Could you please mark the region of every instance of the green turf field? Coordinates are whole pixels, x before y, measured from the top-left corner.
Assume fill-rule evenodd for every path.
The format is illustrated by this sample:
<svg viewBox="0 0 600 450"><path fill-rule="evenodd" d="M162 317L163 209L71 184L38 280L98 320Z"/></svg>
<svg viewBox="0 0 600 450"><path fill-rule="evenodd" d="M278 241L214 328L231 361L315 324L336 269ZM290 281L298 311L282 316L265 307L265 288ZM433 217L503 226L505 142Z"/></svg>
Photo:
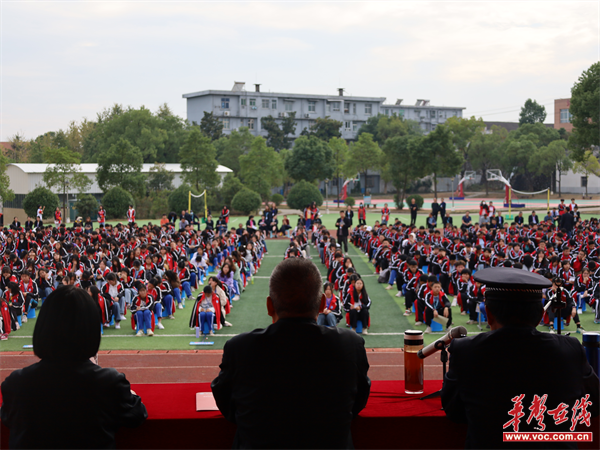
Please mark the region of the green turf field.
<svg viewBox="0 0 600 450"><path fill-rule="evenodd" d="M256 275L253 284L248 285L240 301L234 302L232 312L226 319L234 326L222 328L212 339L214 346L190 346L190 341L196 341L195 332L188 327L192 302L188 301L185 309L176 311L174 320L163 319L165 330L156 329L153 337L135 337L129 321L123 322L120 331L113 328L105 329L100 350L111 350L124 349L131 350L196 349L221 349L229 337L236 334L267 326L272 322L266 311L266 298L268 294L268 278L276 264L282 260L283 253L288 244L286 240L268 240L269 253L263 260L262 266ZM371 327L365 339L367 347L403 347L403 330L414 328L414 315L403 317L404 298L395 297L396 290L384 290L385 285L379 285L372 265L367 262L366 256L350 245L349 252L359 273L364 277L366 288L372 300L371 312ZM35 324L35 319L28 321L19 331L11 333L8 341L0 341L0 351L13 351L22 350L23 345L31 344L31 338ZM466 325L469 316L460 315L460 307L453 307L454 325L464 325L470 334L479 332L477 325ZM600 331L600 325L593 324L593 314L589 310L581 315L582 325L588 331ZM311 254L324 276L327 270L320 263L314 247ZM429 343L443 333L425 335L425 344ZM571 324L564 332L571 332L580 339L581 335L574 333L575 325ZM340 326L345 326L345 321L341 320ZM425 326L415 327L424 330ZM543 326L539 330L547 330Z"/></svg>

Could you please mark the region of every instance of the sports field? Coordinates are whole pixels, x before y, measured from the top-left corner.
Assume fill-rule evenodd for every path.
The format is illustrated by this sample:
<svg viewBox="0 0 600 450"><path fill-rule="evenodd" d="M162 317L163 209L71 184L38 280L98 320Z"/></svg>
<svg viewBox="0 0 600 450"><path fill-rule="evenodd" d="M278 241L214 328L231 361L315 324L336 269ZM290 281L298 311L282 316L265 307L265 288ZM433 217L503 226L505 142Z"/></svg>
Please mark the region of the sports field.
<svg viewBox="0 0 600 450"><path fill-rule="evenodd" d="M269 276L276 264L280 262L288 241L284 239L267 240L269 254L265 256L261 267L254 279L254 283L248 285L240 301L234 302L232 312L226 318L234 326L221 329L211 339L213 346L191 346L189 342L196 341L195 332L188 327L192 303L188 301L185 309L176 311L174 320L163 319L165 330L156 329L153 337L135 337L128 320L123 322L120 330L116 330L112 327L104 330L101 346L101 350L162 350L221 349L226 341L234 335L254 329L267 326L272 322L266 310ZM367 262L367 258L351 245L348 250L357 270L364 278L366 288L372 300L371 315L371 325L368 336L364 336L367 348L397 348L403 346L403 331L414 327L414 315L403 317L404 299L395 297L396 290L384 290L385 285L379 284L372 265ZM0 342L0 351L18 351L30 344L35 323L34 319L27 322L19 331L10 333L9 340ZM464 325L470 333L479 333L477 325L466 325L469 316L461 315L459 307L453 307L454 325ZM600 325L593 324L593 313L589 310L581 315L582 326L588 331L600 331ZM572 324L564 329L580 339L582 335L574 333L576 325ZM432 341L442 333L424 336L426 344ZM325 277L326 267L321 265L317 255L314 260ZM338 326L345 326L343 319ZM317 251L311 248L313 257ZM547 330L543 326L539 330Z"/></svg>

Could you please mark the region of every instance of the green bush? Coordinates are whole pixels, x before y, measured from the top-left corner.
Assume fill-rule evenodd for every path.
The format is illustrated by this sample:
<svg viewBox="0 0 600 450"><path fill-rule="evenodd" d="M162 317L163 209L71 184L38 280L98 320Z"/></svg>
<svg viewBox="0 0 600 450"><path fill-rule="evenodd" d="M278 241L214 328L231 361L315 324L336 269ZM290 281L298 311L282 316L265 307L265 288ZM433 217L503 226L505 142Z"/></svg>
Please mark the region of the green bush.
<svg viewBox="0 0 600 450"><path fill-rule="evenodd" d="M168 202L169 210L179 214L183 210L188 210L189 196L190 190L195 195L200 194L193 188L186 184L184 184L172 191L168 198ZM204 213L204 197L196 198L198 197L192 197L191 206L193 211L199 216L203 217Z"/></svg>
<svg viewBox="0 0 600 450"><path fill-rule="evenodd" d="M287 199L288 206L293 209L302 210L314 202L320 207L323 203L323 198L318 188L314 185L304 180L302 180L294 185L289 192Z"/></svg>
<svg viewBox="0 0 600 450"><path fill-rule="evenodd" d="M261 205L262 201L259 194L246 188L242 188L233 198L231 206L235 210L247 214L257 210Z"/></svg>
<svg viewBox="0 0 600 450"><path fill-rule="evenodd" d="M125 217L128 209L129 205L135 205L132 195L119 186L115 186L107 191L102 200L102 204L106 212L107 218L112 219Z"/></svg>
<svg viewBox="0 0 600 450"><path fill-rule="evenodd" d="M271 201L277 206L278 206L284 201L284 197L280 194L276 193L272 195Z"/></svg>
<svg viewBox="0 0 600 450"><path fill-rule="evenodd" d="M355 204L355 199L352 197L348 196L345 201L345 204L349 206L354 206Z"/></svg>
<svg viewBox="0 0 600 450"><path fill-rule="evenodd" d="M402 201L400 201L400 193L398 192L396 192L394 196L395 207L400 210L404 209L404 202Z"/></svg>
<svg viewBox="0 0 600 450"><path fill-rule="evenodd" d="M409 195L406 199L406 204L410 207L413 197L415 200L415 202L418 208L420 209L423 207L424 201L423 197L417 194Z"/></svg>
<svg viewBox="0 0 600 450"><path fill-rule="evenodd" d="M39 205L46 206L43 215L44 218L49 218L53 217L54 212L59 205L59 197L47 188L43 187L37 187L25 196L23 202L23 208L28 216L32 218L36 218L37 210ZM7 221L5 218L5 224L12 220Z"/></svg>
<svg viewBox="0 0 600 450"><path fill-rule="evenodd" d="M90 194L79 194L77 197L77 201L74 205L77 211L77 215L82 217L85 222L87 217L94 217L98 209L98 202L94 196Z"/></svg>
<svg viewBox="0 0 600 450"><path fill-rule="evenodd" d="M231 205L232 199L244 186L240 180L232 174L227 174L224 179L223 183L223 187L221 189L221 195L224 205Z"/></svg>

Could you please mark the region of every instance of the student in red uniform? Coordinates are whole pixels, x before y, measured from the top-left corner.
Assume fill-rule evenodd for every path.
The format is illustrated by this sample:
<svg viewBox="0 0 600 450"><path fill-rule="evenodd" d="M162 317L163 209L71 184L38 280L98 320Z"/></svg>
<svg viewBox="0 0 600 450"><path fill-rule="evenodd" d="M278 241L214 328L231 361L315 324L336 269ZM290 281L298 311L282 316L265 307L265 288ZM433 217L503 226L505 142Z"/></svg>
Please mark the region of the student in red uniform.
<svg viewBox="0 0 600 450"><path fill-rule="evenodd" d="M8 301L2 296L0 299L0 340L7 340L11 330L11 316Z"/></svg>
<svg viewBox="0 0 600 450"><path fill-rule="evenodd" d="M59 207L57 207L54 213L54 217L55 225L57 228L60 227L60 226L62 222L62 215Z"/></svg>
<svg viewBox="0 0 600 450"><path fill-rule="evenodd" d="M135 336L143 336L145 327L147 336L152 336L155 334L152 330L152 312L154 304L154 299L148 294L146 286L140 282L136 284L138 293L132 300L131 307L132 314L133 314L138 325L138 331Z"/></svg>
<svg viewBox="0 0 600 450"><path fill-rule="evenodd" d="M385 203L384 206L381 211L381 225L387 225L388 222L390 217L390 210L387 203Z"/></svg>
<svg viewBox="0 0 600 450"><path fill-rule="evenodd" d="M371 303L371 301L365 288L363 280L359 278L355 281L354 286L350 287L345 304L345 310L349 313L351 330L355 330L359 319L362 323L363 329L362 334L366 335L369 322L369 310Z"/></svg>
<svg viewBox="0 0 600 450"><path fill-rule="evenodd" d="M129 205L129 208L127 212L127 217L129 225L131 226L134 224L135 220L135 210L133 207L133 205Z"/></svg>
<svg viewBox="0 0 600 450"><path fill-rule="evenodd" d="M324 309L318 316L316 324L329 327L335 327L341 315L341 311L339 298L334 295L334 287L332 283L327 283L324 285L325 305Z"/></svg>
<svg viewBox="0 0 600 450"><path fill-rule="evenodd" d="M364 206L363 203L360 203L358 210L358 214L359 226L364 225L366 225L366 211Z"/></svg>
<svg viewBox="0 0 600 450"><path fill-rule="evenodd" d="M106 212L103 207L104 206L100 205L98 213L97 212L98 217L98 221L99 227L104 227L105 223L106 216Z"/></svg>
<svg viewBox="0 0 600 450"><path fill-rule="evenodd" d="M211 286L209 284L203 288L203 293L197 297L196 301L192 310L190 321L190 328L196 328L196 337L199 338L201 333L205 335L214 335L213 330L213 323L215 312L215 305L219 305L219 298L213 291Z"/></svg>

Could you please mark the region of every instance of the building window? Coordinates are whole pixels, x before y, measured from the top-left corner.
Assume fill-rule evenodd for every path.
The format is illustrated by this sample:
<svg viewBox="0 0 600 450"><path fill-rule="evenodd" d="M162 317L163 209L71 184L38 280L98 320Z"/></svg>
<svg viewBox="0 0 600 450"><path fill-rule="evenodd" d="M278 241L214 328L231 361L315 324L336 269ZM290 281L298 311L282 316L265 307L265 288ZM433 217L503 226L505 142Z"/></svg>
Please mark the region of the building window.
<svg viewBox="0 0 600 450"><path fill-rule="evenodd" d="M385 110L384 108L384 114L387 116L389 116L390 112L390 110L386 108Z"/></svg>
<svg viewBox="0 0 600 450"><path fill-rule="evenodd" d="M222 118L221 120L223 125L223 129L225 130L229 130L230 128L230 119L228 118Z"/></svg>
<svg viewBox="0 0 600 450"><path fill-rule="evenodd" d="M246 98L242 98L241 101L241 106L244 107L245 107L247 103L247 99Z"/></svg>
<svg viewBox="0 0 600 450"><path fill-rule="evenodd" d="M405 114L405 110L399 110L399 116L403 117Z"/></svg>
<svg viewBox="0 0 600 450"><path fill-rule="evenodd" d="M588 177L586 176L582 176L581 179L581 187L583 188L587 188L588 181Z"/></svg>
<svg viewBox="0 0 600 450"><path fill-rule="evenodd" d="M365 103L365 114L372 114L372 104L367 103L366 105Z"/></svg>
<svg viewBox="0 0 600 450"><path fill-rule="evenodd" d="M433 119L437 118L436 117L436 112L435 110L431 110L430 113L430 117Z"/></svg>
<svg viewBox="0 0 600 450"><path fill-rule="evenodd" d="M349 114L350 112L350 104L346 102L344 104L344 114Z"/></svg>
<svg viewBox="0 0 600 450"><path fill-rule="evenodd" d="M353 103L353 114L356 115L357 111L356 107L356 103Z"/></svg>
<svg viewBox="0 0 600 450"><path fill-rule="evenodd" d="M277 109L277 100L275 99L273 99L271 103L271 108L273 109Z"/></svg>
<svg viewBox="0 0 600 450"><path fill-rule="evenodd" d="M248 129L250 130L254 130L254 119L248 119Z"/></svg>
<svg viewBox="0 0 600 450"><path fill-rule="evenodd" d="M432 131L435 130L437 125L436 124L432 124L431 127Z"/></svg>
<svg viewBox="0 0 600 450"><path fill-rule="evenodd" d="M316 112L316 101L308 101L308 112Z"/></svg>
<svg viewBox="0 0 600 450"><path fill-rule="evenodd" d="M340 110L340 102L328 102L327 107L327 111L329 112L333 111L335 112L339 112Z"/></svg>
<svg viewBox="0 0 600 450"><path fill-rule="evenodd" d="M285 111L290 112L293 110L293 102L289 101L285 101L287 102L284 102Z"/></svg>
<svg viewBox="0 0 600 450"><path fill-rule="evenodd" d="M349 121L345 121L344 123L344 127L346 131L350 131L351 129L351 122Z"/></svg>
<svg viewBox="0 0 600 450"><path fill-rule="evenodd" d="M357 132L358 128L358 124L355 122L353 122L352 125L352 130L353 132Z"/></svg>
<svg viewBox="0 0 600 450"><path fill-rule="evenodd" d="M249 104L251 107L255 107L256 105L256 99L252 98L249 99Z"/></svg>
<svg viewBox="0 0 600 450"><path fill-rule="evenodd" d="M441 119L445 118L445 115L443 111L439 111L439 113L438 117Z"/></svg>
<svg viewBox="0 0 600 450"><path fill-rule="evenodd" d="M222 98L221 101L221 108L224 109L229 109L229 105L230 99L228 98Z"/></svg>
<svg viewBox="0 0 600 450"><path fill-rule="evenodd" d="M572 116L569 111L569 109L561 109L560 112L560 123L570 123L571 121Z"/></svg>
<svg viewBox="0 0 600 450"><path fill-rule="evenodd" d="M269 108L269 105L270 103L268 99L262 99L262 108L267 109Z"/></svg>
<svg viewBox="0 0 600 450"><path fill-rule="evenodd" d="M316 121L314 120L309 120L308 123L308 128L311 129L316 123Z"/></svg>

